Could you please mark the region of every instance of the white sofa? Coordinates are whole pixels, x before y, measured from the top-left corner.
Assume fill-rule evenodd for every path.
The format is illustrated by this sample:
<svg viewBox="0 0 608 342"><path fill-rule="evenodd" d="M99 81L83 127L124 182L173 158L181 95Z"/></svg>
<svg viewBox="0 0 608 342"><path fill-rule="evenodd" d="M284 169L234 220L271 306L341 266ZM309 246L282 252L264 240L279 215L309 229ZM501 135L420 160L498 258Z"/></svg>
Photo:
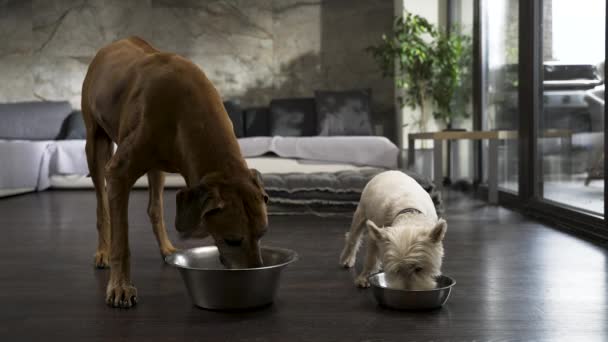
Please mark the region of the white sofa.
<svg viewBox="0 0 608 342"><path fill-rule="evenodd" d="M31 102L0 104L0 197L35 191L42 191L49 188L92 188L92 183L89 177L85 151L84 129L81 114L65 102ZM373 136L304 136L292 137L270 136L255 136L238 138L242 153L250 167L255 168L264 174L275 173L334 173L347 170L359 170L369 168L389 169L397 167L398 148L385 137ZM233 103L224 104L237 128L243 124L243 113ZM184 182L181 176L172 174L167 177L166 185L170 187L183 187ZM139 187L148 185L145 176L135 184ZM266 122L258 133L264 134L270 131Z"/></svg>
<svg viewBox="0 0 608 342"><path fill-rule="evenodd" d="M243 154L250 168L255 168L263 174L270 173L312 173L323 172L332 173L347 170L352 170L372 168L382 168L391 169L397 167L397 147L384 137L253 137L238 139ZM83 140L64 140L52 142L55 148L48 150L52 155L49 165L48 177L49 181L43 184L52 188L74 188L93 187L90 178L86 176L88 172ZM166 180L166 187L184 187L184 182L182 177L176 174L168 174ZM135 187L147 187L147 178L144 176L136 182Z"/></svg>

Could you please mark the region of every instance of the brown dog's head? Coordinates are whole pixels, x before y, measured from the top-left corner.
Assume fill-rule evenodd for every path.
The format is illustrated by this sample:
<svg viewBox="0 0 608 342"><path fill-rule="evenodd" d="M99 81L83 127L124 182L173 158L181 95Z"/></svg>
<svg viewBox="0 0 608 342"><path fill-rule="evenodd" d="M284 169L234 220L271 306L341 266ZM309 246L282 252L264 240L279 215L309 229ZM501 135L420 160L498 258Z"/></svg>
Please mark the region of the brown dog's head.
<svg viewBox="0 0 608 342"><path fill-rule="evenodd" d="M205 176L199 185L178 191L176 198L177 208L175 226L182 236L189 237L205 237L211 234L220 253L220 260L228 268L262 267L259 241L267 229L267 216L266 205L268 197L263 188L260 173L253 169L248 177L230 182L222 178L220 174L215 173Z"/></svg>

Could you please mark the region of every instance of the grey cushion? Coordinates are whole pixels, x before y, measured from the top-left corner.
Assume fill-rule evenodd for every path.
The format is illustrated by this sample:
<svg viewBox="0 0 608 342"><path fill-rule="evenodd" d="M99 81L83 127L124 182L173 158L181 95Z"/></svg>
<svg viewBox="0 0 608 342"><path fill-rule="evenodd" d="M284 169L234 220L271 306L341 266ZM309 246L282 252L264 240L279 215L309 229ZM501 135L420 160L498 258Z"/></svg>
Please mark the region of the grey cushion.
<svg viewBox="0 0 608 342"><path fill-rule="evenodd" d="M228 100L223 103L224 106L232 122L235 134L237 138L243 137L245 136L244 132L244 128L243 111L239 105L236 101Z"/></svg>
<svg viewBox="0 0 608 342"><path fill-rule="evenodd" d="M250 108L245 111L245 137L266 136L270 136L269 121L269 112L267 107L258 107L254 108Z"/></svg>
<svg viewBox="0 0 608 342"><path fill-rule="evenodd" d="M273 136L311 136L316 135L316 111L314 98L292 98L288 99L280 99L272 100L269 107L270 133Z"/></svg>
<svg viewBox="0 0 608 342"><path fill-rule="evenodd" d="M54 140L60 136L62 126L64 121L72 111L71 105L65 100L60 102L30 102L10 103L0 104L0 139L42 140Z"/></svg>
<svg viewBox="0 0 608 342"><path fill-rule="evenodd" d="M67 140L86 139L86 130L81 110L77 110L72 112L64 121L61 134L58 138L59 139Z"/></svg>
<svg viewBox="0 0 608 342"><path fill-rule="evenodd" d="M351 90L349 91L315 91L315 96L317 112L318 128L318 134L326 136L347 135L372 135L372 130L370 110L371 106L371 90Z"/></svg>
<svg viewBox="0 0 608 342"><path fill-rule="evenodd" d="M270 173L263 174L264 187L270 198L269 203L269 212L273 214L316 214L320 215L344 213L352 214L355 210L365 185L377 174L386 170L379 168L349 170L332 173L288 173L284 174ZM440 192L436 190L435 186L429 178L410 171L404 172L415 179L429 194L434 203L438 214L443 213L443 206Z"/></svg>

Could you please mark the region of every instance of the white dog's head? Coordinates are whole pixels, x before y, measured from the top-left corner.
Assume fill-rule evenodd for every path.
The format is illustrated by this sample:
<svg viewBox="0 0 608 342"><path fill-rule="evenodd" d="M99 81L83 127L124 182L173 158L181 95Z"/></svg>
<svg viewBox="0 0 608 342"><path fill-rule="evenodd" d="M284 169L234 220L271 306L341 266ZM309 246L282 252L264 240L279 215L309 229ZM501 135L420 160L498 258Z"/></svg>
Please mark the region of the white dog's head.
<svg viewBox="0 0 608 342"><path fill-rule="evenodd" d="M377 241L380 256L386 276L388 287L412 290L423 290L435 288L436 284L435 278L441 274L442 261L444 252L443 247L443 241L447 228L446 220L441 219L436 222L432 222L425 220L411 227L396 226L379 228L370 219L366 222L371 238Z"/></svg>

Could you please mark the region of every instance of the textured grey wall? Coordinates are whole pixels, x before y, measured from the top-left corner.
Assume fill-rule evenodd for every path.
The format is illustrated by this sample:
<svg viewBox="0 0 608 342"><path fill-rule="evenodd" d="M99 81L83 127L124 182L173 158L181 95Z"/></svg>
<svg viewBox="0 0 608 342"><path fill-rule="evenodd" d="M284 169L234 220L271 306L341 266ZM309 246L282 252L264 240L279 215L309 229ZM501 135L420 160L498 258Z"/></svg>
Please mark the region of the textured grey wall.
<svg viewBox="0 0 608 342"><path fill-rule="evenodd" d="M394 89L390 80L382 79L373 61L362 49L378 41L382 33L390 30L393 13L393 1L355 0L157 0L0 0L0 102L40 99L56 100L69 99L75 107L79 107L81 85L88 65L98 48L114 40L133 35L141 36L159 49L178 53L190 59L203 69L225 98L239 99L244 106L265 105L273 98L291 96L312 96L314 89L333 90L357 88L373 88L374 121L384 125L386 135L392 135Z"/></svg>

